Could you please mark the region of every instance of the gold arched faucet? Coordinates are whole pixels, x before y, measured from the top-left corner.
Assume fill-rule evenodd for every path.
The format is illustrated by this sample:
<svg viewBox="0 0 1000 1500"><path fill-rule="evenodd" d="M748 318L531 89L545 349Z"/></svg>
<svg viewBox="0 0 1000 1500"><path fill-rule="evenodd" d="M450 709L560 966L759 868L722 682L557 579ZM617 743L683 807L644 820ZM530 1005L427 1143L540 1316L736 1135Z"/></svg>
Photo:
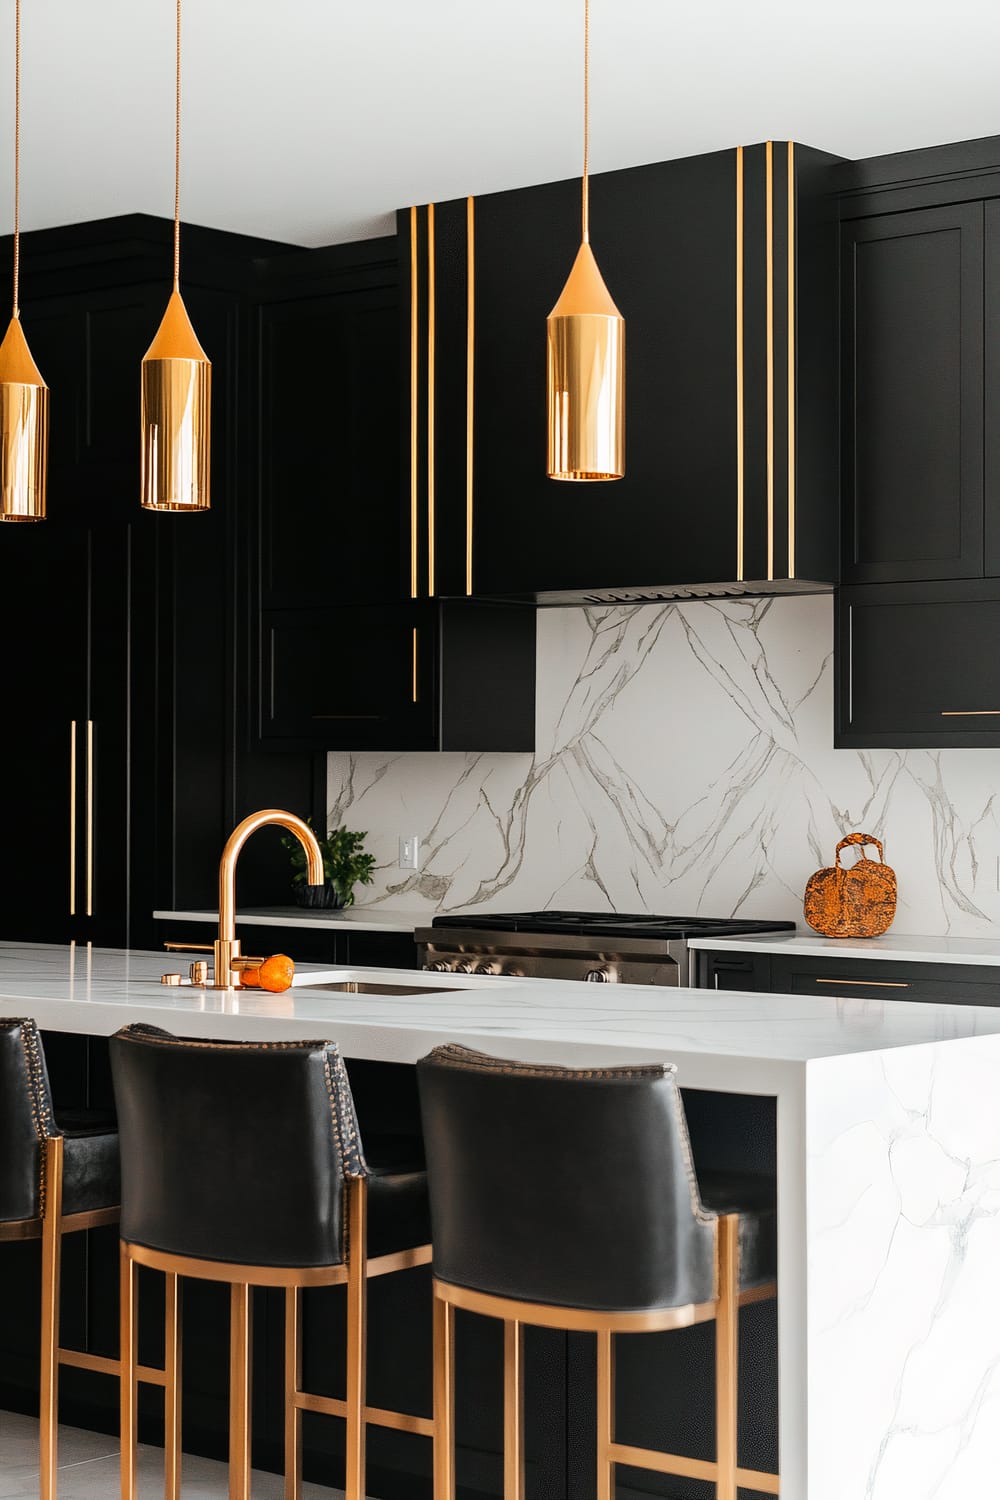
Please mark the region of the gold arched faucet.
<svg viewBox="0 0 1000 1500"><path fill-rule="evenodd" d="M248 838L260 828L270 825L282 827L298 838L306 854L308 884L321 885L325 882L322 854L313 832L303 820L295 815L278 809L265 809L249 815L239 823L227 840L220 859L219 876L219 935L214 944L214 988L229 988L239 983L240 942L235 935L235 876L238 857Z"/></svg>

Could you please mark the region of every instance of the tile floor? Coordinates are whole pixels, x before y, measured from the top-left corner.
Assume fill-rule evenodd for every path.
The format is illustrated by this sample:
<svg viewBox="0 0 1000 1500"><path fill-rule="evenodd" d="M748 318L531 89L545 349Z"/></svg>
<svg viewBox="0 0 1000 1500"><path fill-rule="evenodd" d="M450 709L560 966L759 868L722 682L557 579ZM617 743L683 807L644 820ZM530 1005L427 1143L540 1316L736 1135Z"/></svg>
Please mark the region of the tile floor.
<svg viewBox="0 0 1000 1500"><path fill-rule="evenodd" d="M118 1484L118 1450L115 1438L61 1426L59 1446L58 1500L114 1500ZM37 1422L27 1417L0 1411L0 1500L38 1500ZM183 1500L228 1500L227 1472L224 1464L185 1454L182 1477ZM162 1453L159 1449L141 1446L139 1450L139 1500L158 1500L162 1495ZM253 1478L253 1500L280 1500L284 1490L281 1476L255 1472ZM303 1488L304 1500L344 1500L341 1492L307 1483Z"/></svg>

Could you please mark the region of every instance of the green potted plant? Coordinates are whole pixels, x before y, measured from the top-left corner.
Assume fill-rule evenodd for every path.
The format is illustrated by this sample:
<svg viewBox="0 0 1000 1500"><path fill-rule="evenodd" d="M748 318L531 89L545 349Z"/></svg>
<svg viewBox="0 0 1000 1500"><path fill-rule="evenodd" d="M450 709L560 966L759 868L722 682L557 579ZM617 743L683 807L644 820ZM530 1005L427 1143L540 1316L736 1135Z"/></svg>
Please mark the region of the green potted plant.
<svg viewBox="0 0 1000 1500"><path fill-rule="evenodd" d="M298 839L288 835L282 837L282 844L290 852L290 862L295 872L292 878L293 895L297 904L304 907L336 909L354 904L354 888L357 884L370 885L376 857L362 849L368 833L350 831L343 826L332 830L324 837L316 834L323 861L325 881L321 888L308 885L305 853Z"/></svg>

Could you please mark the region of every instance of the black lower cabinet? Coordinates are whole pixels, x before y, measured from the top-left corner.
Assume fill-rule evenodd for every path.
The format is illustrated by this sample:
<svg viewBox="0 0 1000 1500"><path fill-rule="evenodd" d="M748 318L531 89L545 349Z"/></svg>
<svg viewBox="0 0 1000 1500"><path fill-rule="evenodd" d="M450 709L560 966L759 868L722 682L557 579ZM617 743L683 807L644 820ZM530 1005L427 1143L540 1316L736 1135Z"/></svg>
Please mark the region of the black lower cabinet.
<svg viewBox="0 0 1000 1500"><path fill-rule="evenodd" d="M738 991L755 991L779 994L813 994L842 1001L872 999L963 1005L1000 1005L1000 970L988 965L942 963L938 964L905 961L729 952L699 952L695 978L698 987Z"/></svg>
<svg viewBox="0 0 1000 1500"><path fill-rule="evenodd" d="M238 922L237 933L244 954L254 956L284 953L299 962L375 967L416 968L416 946L411 932L355 931L341 927L284 927ZM215 925L207 923L162 920L157 922L156 947L166 943L189 943L197 947L211 945L216 935ZM177 962L187 961L183 953Z"/></svg>

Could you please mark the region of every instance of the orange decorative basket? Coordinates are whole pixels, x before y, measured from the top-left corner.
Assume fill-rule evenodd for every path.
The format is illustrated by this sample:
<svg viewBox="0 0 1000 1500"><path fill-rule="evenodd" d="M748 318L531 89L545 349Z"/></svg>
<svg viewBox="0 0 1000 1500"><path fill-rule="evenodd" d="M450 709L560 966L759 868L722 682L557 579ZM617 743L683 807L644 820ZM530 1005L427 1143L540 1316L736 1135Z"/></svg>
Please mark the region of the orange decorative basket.
<svg viewBox="0 0 1000 1500"><path fill-rule="evenodd" d="M883 846L879 840L868 834L852 833L841 840L836 847L835 865L816 872L808 881L804 901L804 917L814 930L827 937L868 938L882 935L891 925L896 914L897 884L895 872L884 863ZM841 863L841 851L850 846L859 847L861 857L853 867L844 868ZM878 850L878 861L868 858L864 846L871 846Z"/></svg>

